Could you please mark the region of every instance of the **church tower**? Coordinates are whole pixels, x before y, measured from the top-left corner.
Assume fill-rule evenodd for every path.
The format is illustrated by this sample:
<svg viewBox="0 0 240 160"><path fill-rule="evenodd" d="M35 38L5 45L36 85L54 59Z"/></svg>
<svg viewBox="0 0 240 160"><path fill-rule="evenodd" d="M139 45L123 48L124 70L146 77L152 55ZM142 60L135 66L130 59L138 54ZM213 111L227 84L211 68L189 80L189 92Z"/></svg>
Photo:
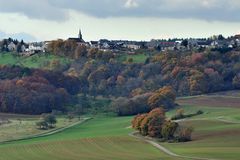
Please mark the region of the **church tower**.
<svg viewBox="0 0 240 160"><path fill-rule="evenodd" d="M79 29L79 34L78 38L81 40L83 40L82 33L81 34L81 29Z"/></svg>

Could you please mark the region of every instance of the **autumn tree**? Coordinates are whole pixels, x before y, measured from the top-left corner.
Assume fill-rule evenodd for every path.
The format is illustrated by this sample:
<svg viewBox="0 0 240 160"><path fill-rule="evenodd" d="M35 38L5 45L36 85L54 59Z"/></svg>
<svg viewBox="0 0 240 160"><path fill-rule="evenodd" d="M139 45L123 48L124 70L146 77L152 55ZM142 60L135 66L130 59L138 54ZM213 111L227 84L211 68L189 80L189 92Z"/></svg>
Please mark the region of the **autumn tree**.
<svg viewBox="0 0 240 160"><path fill-rule="evenodd" d="M161 133L161 129L166 117L165 116L165 112L163 108L155 108L145 116L146 117L142 120L140 128L141 128L140 130L142 135L148 135L152 137L162 137Z"/></svg>
<svg viewBox="0 0 240 160"><path fill-rule="evenodd" d="M87 49L85 45L78 45L75 51L74 58L75 59L79 59L81 57L86 57L88 52L87 53Z"/></svg>
<svg viewBox="0 0 240 160"><path fill-rule="evenodd" d="M149 97L148 102L148 104L152 109L155 108L162 106L167 109L173 108L175 105L174 100L175 102L176 96L176 94L172 87L168 86L164 86L166 87L161 88L153 93L153 95Z"/></svg>
<svg viewBox="0 0 240 160"><path fill-rule="evenodd" d="M176 137L179 142L184 142L193 140L192 139L192 132L194 131L193 127L188 127L180 126L179 128L178 126L178 130L177 128L175 135L176 133Z"/></svg>
<svg viewBox="0 0 240 160"><path fill-rule="evenodd" d="M207 87L208 83L207 80L204 74L201 72L197 70L192 70L191 72L192 76L191 74L189 81L190 85L190 93L191 95L195 95L199 94L206 93L208 89L208 85Z"/></svg>
<svg viewBox="0 0 240 160"><path fill-rule="evenodd" d="M153 109L151 112L150 111L148 115L153 118L149 121L149 123L148 134L153 137L162 137L161 133L161 129L163 124L164 123L166 118L165 113L165 112L164 108L155 108L157 109Z"/></svg>
<svg viewBox="0 0 240 160"><path fill-rule="evenodd" d="M165 121L165 122L162 127L161 133L164 139L165 138L166 140L173 139L174 139L174 135L179 125L178 123L170 121Z"/></svg>
<svg viewBox="0 0 240 160"><path fill-rule="evenodd" d="M147 115L148 114L138 114L137 117L136 115L132 121L132 128L137 129L135 130L140 130L141 132L141 124L144 119Z"/></svg>
<svg viewBox="0 0 240 160"><path fill-rule="evenodd" d="M233 83L232 81L234 87L237 89L240 89L240 75L236 75L233 79Z"/></svg>

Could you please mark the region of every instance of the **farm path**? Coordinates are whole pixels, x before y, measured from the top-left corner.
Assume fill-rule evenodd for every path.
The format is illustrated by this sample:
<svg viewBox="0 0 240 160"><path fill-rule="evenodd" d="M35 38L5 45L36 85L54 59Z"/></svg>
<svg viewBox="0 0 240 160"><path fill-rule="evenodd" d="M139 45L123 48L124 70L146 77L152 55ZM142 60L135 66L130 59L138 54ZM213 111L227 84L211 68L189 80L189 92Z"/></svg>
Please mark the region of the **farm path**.
<svg viewBox="0 0 240 160"><path fill-rule="evenodd" d="M148 138L141 136L136 135L137 132L132 132L134 133L130 133L129 136L139 139L140 139L150 144L160 150L168 155L175 157L188 159L197 160L217 160L219 159L205 158L198 157L186 156L179 155L175 153L174 153L160 144L156 142L153 139L149 138ZM215 120L227 123L237 124L240 123L240 122L235 122L223 119L222 118L224 117L218 117L214 119L205 118L199 119L201 118L197 119L186 119L178 120L177 122L185 121L196 120Z"/></svg>
<svg viewBox="0 0 240 160"><path fill-rule="evenodd" d="M163 152L170 156L180 158L184 158L186 160L186 159L197 160L217 160L219 159L205 158L197 157L187 156L179 155L174 153L160 144L156 142L152 139L143 137L141 136L135 135L136 132L132 133L130 133L129 136L139 139L140 139L150 144Z"/></svg>

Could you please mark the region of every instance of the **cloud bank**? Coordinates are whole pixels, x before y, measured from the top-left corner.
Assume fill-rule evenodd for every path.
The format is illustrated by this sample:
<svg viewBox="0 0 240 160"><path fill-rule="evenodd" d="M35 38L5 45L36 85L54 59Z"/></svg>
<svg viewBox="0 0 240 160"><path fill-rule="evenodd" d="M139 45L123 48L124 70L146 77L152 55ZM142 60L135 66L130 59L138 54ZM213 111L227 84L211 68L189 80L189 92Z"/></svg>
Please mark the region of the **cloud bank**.
<svg viewBox="0 0 240 160"><path fill-rule="evenodd" d="M209 21L215 21L240 22L240 16L239 12L240 6L240 0L97 0L93 1L89 0L43 0L39 1L31 0L0 0L0 12L15 13L19 13L24 15L32 19L41 19L53 21L64 21L68 20L69 16L69 11L72 10L88 15L100 18L117 17L139 17L174 18L184 19L186 18L197 19Z"/></svg>

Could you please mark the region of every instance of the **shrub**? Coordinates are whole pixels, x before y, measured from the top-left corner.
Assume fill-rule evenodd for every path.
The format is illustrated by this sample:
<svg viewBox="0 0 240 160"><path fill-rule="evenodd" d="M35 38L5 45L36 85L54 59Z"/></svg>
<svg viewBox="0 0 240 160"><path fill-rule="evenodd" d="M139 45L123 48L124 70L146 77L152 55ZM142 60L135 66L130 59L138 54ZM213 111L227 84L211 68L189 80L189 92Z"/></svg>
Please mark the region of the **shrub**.
<svg viewBox="0 0 240 160"><path fill-rule="evenodd" d="M141 113L145 113L150 111L150 109L147 103L148 99L151 95L151 93L145 93L147 94L139 95L138 95L129 99L128 98L124 98L122 97L118 98L111 103L111 108L119 115L117 116L122 116L135 115Z"/></svg>
<svg viewBox="0 0 240 160"><path fill-rule="evenodd" d="M182 108L177 110L175 115L170 119L175 120L176 120L185 118L184 114L184 110Z"/></svg>
<svg viewBox="0 0 240 160"><path fill-rule="evenodd" d="M50 114L44 117L44 121L48 124L49 128L54 128L56 123L57 123L56 117L52 114Z"/></svg>
<svg viewBox="0 0 240 160"><path fill-rule="evenodd" d="M57 123L56 117L52 114L47 114L49 115L44 115L42 116L40 121L36 123L36 125L39 129L43 129L45 130L50 128L54 128L56 123Z"/></svg>
<svg viewBox="0 0 240 160"><path fill-rule="evenodd" d="M163 124L161 133L164 139L169 140L174 138L174 134L178 127L179 126L178 123L169 121L167 121Z"/></svg>
<svg viewBox="0 0 240 160"><path fill-rule="evenodd" d="M202 110L198 110L196 113L188 114L189 115L184 115L182 111L181 115L178 110L176 114L177 115L175 115L170 119L173 120L177 120L181 119L188 118L195 116L200 115L204 113Z"/></svg>
<svg viewBox="0 0 240 160"><path fill-rule="evenodd" d="M198 115L200 115L204 113L202 110L199 110L195 113Z"/></svg>
<svg viewBox="0 0 240 160"><path fill-rule="evenodd" d="M45 121L40 121L36 123L36 124L38 128L39 129L43 129L44 130L48 129L48 123Z"/></svg>
<svg viewBox="0 0 240 160"><path fill-rule="evenodd" d="M192 139L192 132L194 131L193 127L185 127L181 126L183 127L178 127L176 134L176 139L180 142L184 142L191 141Z"/></svg>

